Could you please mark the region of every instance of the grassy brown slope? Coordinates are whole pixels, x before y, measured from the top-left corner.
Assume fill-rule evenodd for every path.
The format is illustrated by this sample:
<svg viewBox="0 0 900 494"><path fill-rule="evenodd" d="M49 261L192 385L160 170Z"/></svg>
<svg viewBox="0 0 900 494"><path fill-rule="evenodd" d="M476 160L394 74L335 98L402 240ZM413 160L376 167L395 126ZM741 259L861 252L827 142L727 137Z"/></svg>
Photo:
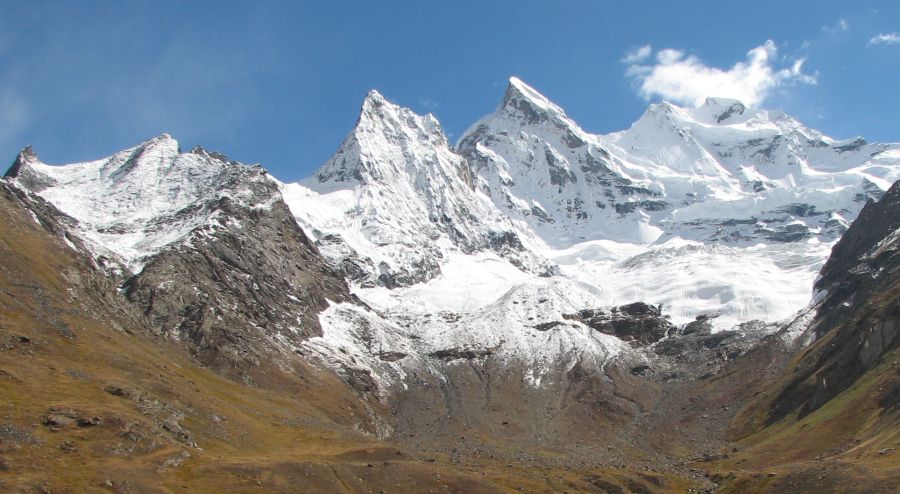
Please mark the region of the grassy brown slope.
<svg viewBox="0 0 900 494"><path fill-rule="evenodd" d="M900 461L896 451L900 446L900 414L897 409L884 408L884 401L890 392L900 386L900 349L887 354L882 364L870 371L849 388L812 413L801 418L795 413L767 427L751 426L762 421L757 405L746 409L734 422L738 430L751 430L739 442L740 452L706 468L725 480L722 492L857 492L861 493L896 492L900 485Z"/></svg>
<svg viewBox="0 0 900 494"><path fill-rule="evenodd" d="M426 491L448 485L459 491L488 492L498 490L486 482L417 461L357 430L366 426L365 409L345 385L330 375L308 367L285 392L243 386L200 367L180 347L155 337L128 306L96 298L104 280L59 238L46 230L62 231L46 217L40 226L7 187L0 190L0 424L0 491L86 492L91 491L151 492L205 492L278 491L305 492Z"/></svg>
<svg viewBox="0 0 900 494"><path fill-rule="evenodd" d="M403 451L362 431L373 429L366 404L335 376L298 362L294 374L263 366L256 370L259 387L248 387L200 366L181 345L155 335L146 318L115 292L115 287L62 239L65 229L49 215L40 214L41 204L30 204L39 214L39 224L15 192L0 183L0 454L0 492L571 492L684 492L691 482L673 475L628 469L554 466L552 458L527 464L500 458L462 458Z"/></svg>
<svg viewBox="0 0 900 494"><path fill-rule="evenodd" d="M900 237L900 184L894 184L881 201L867 204L849 230L835 246L815 287L824 293L811 326L818 340L798 354L787 367L787 371L739 414L732 424L732 432L746 447L743 452L722 465L721 472L732 470L730 488L735 492L900 492L900 458L896 451L900 444Z"/></svg>

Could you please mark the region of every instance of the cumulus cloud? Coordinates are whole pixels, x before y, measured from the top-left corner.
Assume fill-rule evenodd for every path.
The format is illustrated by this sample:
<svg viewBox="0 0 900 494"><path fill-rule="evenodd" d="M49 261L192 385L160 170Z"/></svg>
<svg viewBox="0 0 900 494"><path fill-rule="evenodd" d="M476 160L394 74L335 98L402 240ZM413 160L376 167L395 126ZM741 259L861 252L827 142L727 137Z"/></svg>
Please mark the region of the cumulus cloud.
<svg viewBox="0 0 900 494"><path fill-rule="evenodd" d="M900 33L894 32L892 33L885 33L874 36L869 40L869 45L875 45L886 44L891 45L896 44L900 44Z"/></svg>
<svg viewBox="0 0 900 494"><path fill-rule="evenodd" d="M830 25L822 26L822 31L832 34L836 34L848 31L849 29L849 25L848 21L844 18L840 18L834 25Z"/></svg>
<svg viewBox="0 0 900 494"><path fill-rule="evenodd" d="M643 64L639 62L628 62L628 55L622 61L627 64L626 76L632 80L638 93L647 100L657 96L673 102L697 106L703 103L707 97L722 97L738 99L750 106L755 106L764 101L776 87L798 83L813 85L817 83L817 75L809 75L802 71L804 59L785 60L777 67L777 46L770 40L764 44L749 50L746 61L738 62L729 69L710 67L697 57L674 49L664 49L657 52L654 64ZM645 59L651 54L648 49Z"/></svg>
<svg viewBox="0 0 900 494"><path fill-rule="evenodd" d="M650 44L649 44L636 48L629 52L628 52L622 60L623 63L629 64L633 64L642 62L650 56L652 52L652 48Z"/></svg>

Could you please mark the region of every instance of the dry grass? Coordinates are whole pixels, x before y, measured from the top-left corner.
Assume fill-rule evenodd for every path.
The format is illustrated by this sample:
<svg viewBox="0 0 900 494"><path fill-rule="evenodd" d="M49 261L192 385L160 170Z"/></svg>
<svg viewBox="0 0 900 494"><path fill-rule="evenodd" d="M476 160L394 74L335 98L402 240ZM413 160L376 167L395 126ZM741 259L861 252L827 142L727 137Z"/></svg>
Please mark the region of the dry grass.
<svg viewBox="0 0 900 494"><path fill-rule="evenodd" d="M256 369L257 375L271 377L268 388L245 386L199 366L179 344L154 336L148 326L125 305L98 299L97 287L115 293L104 277L92 272L85 260L39 224L4 190L0 190L0 371L0 492L447 492L602 492L616 487L621 492L655 492L684 491L689 482L672 475L613 469L574 469L548 466L539 468L482 459L453 464L449 458L421 459L365 432L373 429L366 407L378 406L360 401L337 377L298 362L293 374L265 368Z"/></svg>

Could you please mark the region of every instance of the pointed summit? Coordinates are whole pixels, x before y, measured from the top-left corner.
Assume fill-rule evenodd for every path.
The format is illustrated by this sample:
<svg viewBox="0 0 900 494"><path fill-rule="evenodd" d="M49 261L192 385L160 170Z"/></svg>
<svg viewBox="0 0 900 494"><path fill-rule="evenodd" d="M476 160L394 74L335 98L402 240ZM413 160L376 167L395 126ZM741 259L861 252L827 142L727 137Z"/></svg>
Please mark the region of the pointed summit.
<svg viewBox="0 0 900 494"><path fill-rule="evenodd" d="M155 150L169 154L180 154L180 149L179 142L168 133L163 133L139 145L139 148L143 150Z"/></svg>
<svg viewBox="0 0 900 494"><path fill-rule="evenodd" d="M565 117L565 112L536 90L517 77L511 76L500 108L506 112L523 115L528 123L534 124L553 116L560 117Z"/></svg>
<svg viewBox="0 0 900 494"><path fill-rule="evenodd" d="M171 135L164 133L128 150L115 154L103 167L101 171L114 181L119 181L134 173L145 174L143 173L158 174L163 170L171 168L177 158L181 153L179 143Z"/></svg>
<svg viewBox="0 0 900 494"><path fill-rule="evenodd" d="M6 177L15 178L20 174L23 167L30 163L36 162L39 160L29 144L17 156L14 162L7 171L4 176Z"/></svg>
<svg viewBox="0 0 900 494"><path fill-rule="evenodd" d="M450 152L448 142L438 121L431 114L423 116L389 101L376 90L371 90L363 102L357 124L338 150L314 175L319 183L330 182L354 182L365 183L373 181L391 180L399 174L410 173L407 169L415 163L404 158L407 154L421 152Z"/></svg>
<svg viewBox="0 0 900 494"><path fill-rule="evenodd" d="M386 122L391 120L402 108L390 102L380 93L376 90L372 89L367 94L360 108L360 112L354 132L356 132L362 128L368 128L373 126L382 127L389 124Z"/></svg>
<svg viewBox="0 0 900 494"><path fill-rule="evenodd" d="M747 108L742 102L736 99L711 97L708 97L703 104L695 110L695 116L699 118L705 117L717 123L725 123L729 120L744 114Z"/></svg>
<svg viewBox="0 0 900 494"><path fill-rule="evenodd" d="M372 111L374 111L386 103L386 100L384 96L376 90L372 88L367 94L363 102L361 109L361 113L366 113Z"/></svg>
<svg viewBox="0 0 900 494"><path fill-rule="evenodd" d="M361 106L359 117L354 132L359 129L374 126L381 128L411 125L412 121L422 121L423 127L429 135L443 137L443 131L437 119L430 113L423 115L417 113L409 108L401 106L389 100L377 90L373 89L368 92Z"/></svg>

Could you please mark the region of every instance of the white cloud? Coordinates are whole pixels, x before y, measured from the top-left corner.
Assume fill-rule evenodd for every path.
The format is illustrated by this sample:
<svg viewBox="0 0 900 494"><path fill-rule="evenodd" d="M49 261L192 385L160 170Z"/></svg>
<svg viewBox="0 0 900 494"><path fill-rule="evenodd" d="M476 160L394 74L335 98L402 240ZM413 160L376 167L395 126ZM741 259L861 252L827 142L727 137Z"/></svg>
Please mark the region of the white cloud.
<svg viewBox="0 0 900 494"><path fill-rule="evenodd" d="M771 39L764 44L749 51L746 61L738 62L728 70L708 66L695 56L673 49L663 49L656 54L656 64L648 65L627 62L626 76L632 79L639 94L648 100L655 96L678 103L697 106L703 103L707 97L722 97L738 99L750 106L755 106L764 101L776 87L798 83L813 85L817 83L817 76L802 73L803 59L787 60L788 65L778 68L774 66L778 48Z"/></svg>
<svg viewBox="0 0 900 494"><path fill-rule="evenodd" d="M621 61L627 64L633 64L637 63L642 62L650 56L652 52L652 48L650 44L648 44L637 48L627 53Z"/></svg>
<svg viewBox="0 0 900 494"><path fill-rule="evenodd" d="M889 44L890 45L896 44L900 44L900 33L894 32L892 33L885 33L874 36L870 39L868 44L871 45Z"/></svg>
<svg viewBox="0 0 900 494"><path fill-rule="evenodd" d="M840 18L834 25L830 25L822 26L822 31L832 34L836 34L848 31L849 29L849 25L848 21L844 18Z"/></svg>

